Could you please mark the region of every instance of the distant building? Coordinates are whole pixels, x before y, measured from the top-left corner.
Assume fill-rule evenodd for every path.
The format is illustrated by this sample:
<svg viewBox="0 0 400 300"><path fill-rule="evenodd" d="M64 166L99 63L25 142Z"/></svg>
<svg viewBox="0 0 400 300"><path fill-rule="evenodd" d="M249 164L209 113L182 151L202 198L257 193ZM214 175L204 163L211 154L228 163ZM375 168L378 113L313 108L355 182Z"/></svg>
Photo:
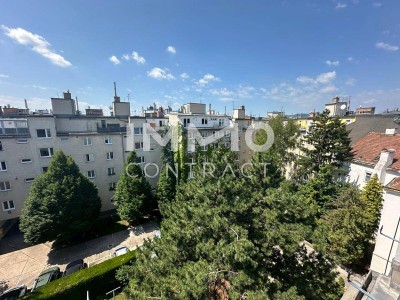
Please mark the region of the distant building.
<svg viewBox="0 0 400 300"><path fill-rule="evenodd" d="M325 109L329 110L329 115L332 116L337 116L342 117L346 115L348 111L348 103L344 101L340 101L340 98L338 97L333 97L331 103L325 104Z"/></svg>
<svg viewBox="0 0 400 300"><path fill-rule="evenodd" d="M371 115L372 113L372 116L375 112L375 107L360 107L356 109L356 115L367 114Z"/></svg>

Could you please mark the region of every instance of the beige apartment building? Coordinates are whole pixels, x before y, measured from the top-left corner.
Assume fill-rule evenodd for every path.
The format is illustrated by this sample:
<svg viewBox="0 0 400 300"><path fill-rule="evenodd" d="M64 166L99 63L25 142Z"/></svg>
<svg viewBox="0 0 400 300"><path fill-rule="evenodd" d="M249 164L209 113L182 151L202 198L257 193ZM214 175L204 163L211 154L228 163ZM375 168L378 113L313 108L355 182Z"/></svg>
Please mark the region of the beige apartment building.
<svg viewBox="0 0 400 300"><path fill-rule="evenodd" d="M0 231L18 218L33 181L46 171L53 154L59 149L74 159L83 174L92 180L98 188L102 203L102 211L114 210L113 197L116 184L123 171L123 165L130 151L134 150L137 154L137 163L147 169L149 183L155 188L158 179L156 165L162 170L162 146L151 139L150 151L143 151L143 125L148 124L158 132L162 131L170 125L182 124L186 130L190 123L194 124L203 137L221 134L220 130L235 123L239 126L239 141L238 162L247 162L252 154L245 142L245 131L253 122L246 114L243 106L234 110L232 118L225 114L218 114L210 108L206 112L206 105L201 103L186 103L177 113L167 109L165 116L162 108L154 109L154 113L146 112L145 116L130 116L130 102L121 102L116 95L111 107L111 116L104 116L101 109L86 109L85 115L79 111L77 102L71 96L71 92L65 92L62 98L51 98L52 112L43 111L31 114L28 109L12 109L7 107L0 110ZM230 147L229 132L222 131L225 146Z"/></svg>

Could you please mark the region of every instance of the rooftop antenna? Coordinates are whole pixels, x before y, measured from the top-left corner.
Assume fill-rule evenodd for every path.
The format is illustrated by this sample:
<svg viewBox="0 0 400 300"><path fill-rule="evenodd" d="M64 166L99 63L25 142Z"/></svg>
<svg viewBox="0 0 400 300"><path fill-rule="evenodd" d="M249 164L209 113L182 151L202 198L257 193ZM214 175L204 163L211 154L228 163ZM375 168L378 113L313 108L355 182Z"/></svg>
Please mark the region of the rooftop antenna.
<svg viewBox="0 0 400 300"><path fill-rule="evenodd" d="M117 97L116 82L115 81L114 84L114 97Z"/></svg>
<svg viewBox="0 0 400 300"><path fill-rule="evenodd" d="M79 106L78 97L76 97L76 103L77 111L76 109L78 115L80 113L79 110Z"/></svg>
<svg viewBox="0 0 400 300"><path fill-rule="evenodd" d="M24 99L25 107L26 109L30 109L28 107L27 101L28 100Z"/></svg>
<svg viewBox="0 0 400 300"><path fill-rule="evenodd" d="M127 95L128 101L129 103L130 101L130 94Z"/></svg>

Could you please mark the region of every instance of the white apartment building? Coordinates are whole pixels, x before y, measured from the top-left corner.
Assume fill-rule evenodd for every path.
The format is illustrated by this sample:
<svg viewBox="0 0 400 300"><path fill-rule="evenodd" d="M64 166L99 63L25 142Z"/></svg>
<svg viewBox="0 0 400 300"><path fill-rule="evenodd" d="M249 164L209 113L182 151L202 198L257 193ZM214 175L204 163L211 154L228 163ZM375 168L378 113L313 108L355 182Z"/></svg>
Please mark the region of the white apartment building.
<svg viewBox="0 0 400 300"><path fill-rule="evenodd" d="M130 102L123 102L115 95L110 116L104 116L101 109L86 109L86 115L80 113L77 103L68 91L60 98L51 98L52 113L42 114L29 114L28 110L5 108L0 113L0 238L3 229L18 218L33 181L46 171L53 154L58 148L74 159L83 174L92 180L98 188L102 204L102 211L114 210L113 197L116 184L123 171L123 166L130 151L134 149L137 155L137 161L146 169L150 183L154 188L158 180L156 164L161 172L162 166L162 147L151 138L150 151L143 151L143 124L147 123L157 131L163 131L167 126L181 123L185 129L191 124L195 125L204 137L220 135L219 131L235 122L239 128L239 142L238 161L244 162L250 159L251 153L245 142L245 131L252 123L252 119L246 116L244 106L234 110L232 118L225 114L218 114L210 108L207 113L205 103L187 103L177 112L168 111L168 115L164 116L162 108L158 108L157 113L148 114L144 117L138 116L130 116ZM225 146L230 147L229 132L223 131ZM132 128L133 132L128 132Z"/></svg>
<svg viewBox="0 0 400 300"><path fill-rule="evenodd" d="M392 240L400 240L400 201L400 134L396 133L396 129L389 129L384 133L370 132L356 142L353 146L353 159L350 164L349 177L349 182L363 188L372 176L376 174L384 187L383 200L384 198L379 228L383 227L382 231L385 235L378 232L370 269L383 275L389 275L392 261L395 256L399 243Z"/></svg>

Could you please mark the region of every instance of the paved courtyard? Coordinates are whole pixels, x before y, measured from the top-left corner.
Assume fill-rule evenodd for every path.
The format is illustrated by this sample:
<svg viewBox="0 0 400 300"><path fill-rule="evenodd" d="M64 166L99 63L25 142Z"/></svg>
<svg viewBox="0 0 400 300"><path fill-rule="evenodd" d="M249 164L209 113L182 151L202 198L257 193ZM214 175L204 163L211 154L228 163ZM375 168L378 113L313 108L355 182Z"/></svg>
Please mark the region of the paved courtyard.
<svg viewBox="0 0 400 300"><path fill-rule="evenodd" d="M63 271L67 263L78 258L83 258L86 263L90 266L101 262L109 258L113 251L120 246L125 246L132 250L142 245L146 238L153 238L159 228L156 223L151 222L146 224L138 226L106 236L91 240L84 243L61 249L51 249L52 243L47 243L26 247L20 234L14 234L7 237L0 241L0 280L7 280L10 288L18 284L24 284L31 288L39 273L49 266L57 265Z"/></svg>

